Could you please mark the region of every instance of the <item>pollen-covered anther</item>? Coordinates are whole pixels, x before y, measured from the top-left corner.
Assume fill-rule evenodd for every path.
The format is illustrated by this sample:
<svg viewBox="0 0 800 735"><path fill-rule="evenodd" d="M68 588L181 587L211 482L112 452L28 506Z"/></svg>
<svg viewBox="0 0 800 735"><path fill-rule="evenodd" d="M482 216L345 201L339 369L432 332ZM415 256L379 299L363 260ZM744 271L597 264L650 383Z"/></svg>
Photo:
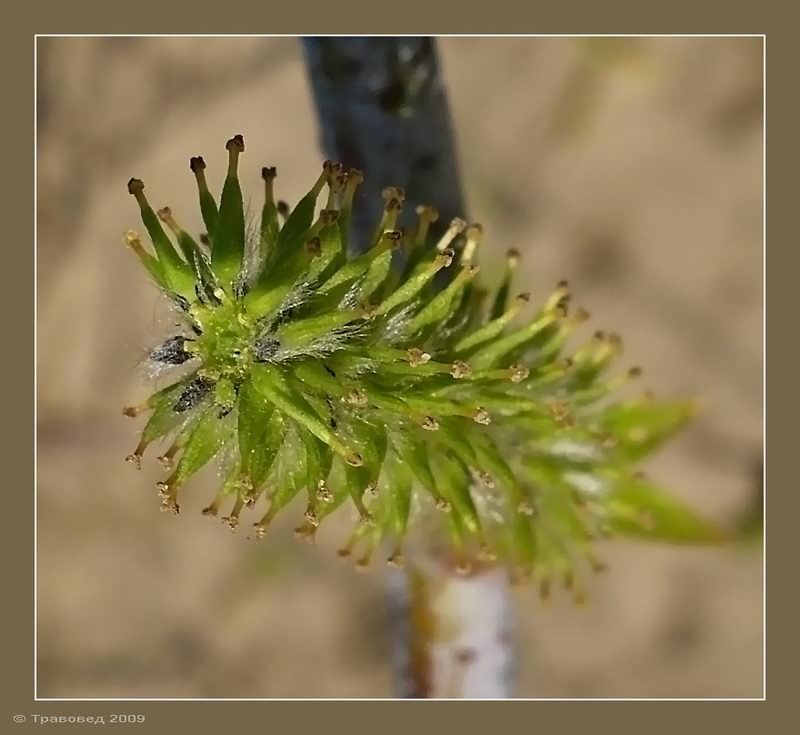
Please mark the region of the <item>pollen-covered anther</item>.
<svg viewBox="0 0 800 735"><path fill-rule="evenodd" d="M332 493L329 487L324 479L322 479L318 482L316 494L317 499L323 502L332 502L334 498Z"/></svg>
<svg viewBox="0 0 800 735"><path fill-rule="evenodd" d="M180 508L177 501L174 497L169 496L162 499L160 507L161 512L170 512L176 515L178 515L180 511Z"/></svg>
<svg viewBox="0 0 800 735"><path fill-rule="evenodd" d="M355 186L360 185L364 180L364 174L360 169L350 168L346 175L348 184L352 184Z"/></svg>
<svg viewBox="0 0 800 735"><path fill-rule="evenodd" d="M488 473L484 471L478 472L478 477L484 486L491 489L495 487L495 482L492 476Z"/></svg>
<svg viewBox="0 0 800 735"><path fill-rule="evenodd" d="M125 244L138 253L145 251L140 236L135 230L127 230L124 235Z"/></svg>
<svg viewBox="0 0 800 735"><path fill-rule="evenodd" d="M451 504L445 499L440 497L436 499L435 505L436 509L437 509L448 514L451 510Z"/></svg>
<svg viewBox="0 0 800 735"><path fill-rule="evenodd" d="M364 391L357 388L349 390L346 396L346 401L353 406L362 407L366 406L368 402L367 396Z"/></svg>
<svg viewBox="0 0 800 735"><path fill-rule="evenodd" d="M534 505L529 499L524 499L519 502L517 506L517 510L520 514L525 515L531 517L535 515L536 510Z"/></svg>
<svg viewBox="0 0 800 735"><path fill-rule="evenodd" d="M366 527L375 528L376 522L373 516L367 511L363 511L359 516L359 520L360 524Z"/></svg>
<svg viewBox="0 0 800 735"><path fill-rule="evenodd" d="M377 497L379 488L378 483L374 481L370 481L364 491L373 497Z"/></svg>
<svg viewBox="0 0 800 735"><path fill-rule="evenodd" d="M405 190L399 187L390 186L384 188L382 192L382 199L388 203L393 200L397 200L401 203L405 201Z"/></svg>
<svg viewBox="0 0 800 735"><path fill-rule="evenodd" d="M424 430L429 431L438 431L440 427L439 423L437 419L431 416L427 416L422 419L421 426Z"/></svg>
<svg viewBox="0 0 800 735"><path fill-rule="evenodd" d="M513 365L509 367L511 382L517 384L523 381L529 377L530 371L527 367L520 365Z"/></svg>
<svg viewBox="0 0 800 735"><path fill-rule="evenodd" d="M257 522L253 524L255 532L256 539L261 540L266 536L268 528L268 524Z"/></svg>
<svg viewBox="0 0 800 735"><path fill-rule="evenodd" d="M430 361L431 355L416 347L408 348L407 355L408 362L414 367L424 364Z"/></svg>
<svg viewBox="0 0 800 735"><path fill-rule="evenodd" d="M166 470L171 470L173 467L173 457L167 453L159 456L156 459L162 467Z"/></svg>
<svg viewBox="0 0 800 735"><path fill-rule="evenodd" d="M142 455L136 452L130 454L125 457L125 461L129 463L134 464L137 469L141 470L141 463Z"/></svg>
<svg viewBox="0 0 800 735"><path fill-rule="evenodd" d="M122 408L122 414L127 417L134 418L138 416L144 411L146 407L142 406L128 406Z"/></svg>
<svg viewBox="0 0 800 735"><path fill-rule="evenodd" d="M436 261L437 265L443 268L448 268L452 263L455 256L455 252L452 248L448 248L443 250L439 256L437 256Z"/></svg>
<svg viewBox="0 0 800 735"><path fill-rule="evenodd" d="M232 514L227 516L222 517L221 520L224 524L228 525L231 531L235 532L239 524L239 517Z"/></svg>
<svg viewBox="0 0 800 735"><path fill-rule="evenodd" d="M437 221L439 216L438 210L434 207L430 205L418 205L415 210L415 212L420 219L424 219L427 223L432 223Z"/></svg>
<svg viewBox="0 0 800 735"><path fill-rule="evenodd" d="M315 527L319 526L319 518L317 512L312 508L308 508L304 515L305 521Z"/></svg>
<svg viewBox="0 0 800 735"><path fill-rule="evenodd" d="M474 422L480 424L485 425L489 425L491 422L491 417L489 413L482 407L478 407L472 417Z"/></svg>
<svg viewBox="0 0 800 735"><path fill-rule="evenodd" d="M457 360L452 364L450 372L451 376L457 379L461 379L469 377L472 373L472 369L465 361Z"/></svg>

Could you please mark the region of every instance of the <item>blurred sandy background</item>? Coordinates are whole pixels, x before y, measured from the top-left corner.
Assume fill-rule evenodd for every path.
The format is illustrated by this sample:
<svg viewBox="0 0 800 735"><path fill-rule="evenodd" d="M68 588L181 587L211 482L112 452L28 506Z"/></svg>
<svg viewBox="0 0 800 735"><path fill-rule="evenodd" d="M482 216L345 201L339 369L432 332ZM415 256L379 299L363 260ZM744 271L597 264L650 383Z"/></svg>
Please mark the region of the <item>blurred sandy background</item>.
<svg viewBox="0 0 800 735"><path fill-rule="evenodd" d="M260 192L259 167L277 165L279 197L295 202L316 175L321 157L299 42L293 39L39 38L38 437L39 697L391 697L384 571L359 576L334 556L345 525L324 528L318 549L295 541L289 517L259 546L199 515L214 477L199 478L187 491L180 517L160 514L153 484L161 475L152 460L139 473L122 461L136 442L136 428L119 410L146 395L137 366L146 348L167 331L158 300L134 257L120 244L123 230L141 225L124 184L131 175L144 178L154 205L168 204L197 232L200 227L188 157L203 153L213 182L225 164L224 140L243 132L248 148L242 162L245 191ZM489 276L500 268L499 254L512 246L524 251L524 278L540 296L563 276L573 283L577 302L592 310L593 323L625 334L628 360L645 367L645 383L662 395L701 395L706 410L698 421L652 463L652 474L714 518L728 523L757 500L762 434L762 209L761 40L743 38L541 39L450 38L439 41L470 209L489 233L482 260ZM589 608L575 610L565 598L543 607L530 591L518 593L519 696L762 696L762 562L760 550L692 550L617 543L604 550L612 570L591 582Z"/></svg>

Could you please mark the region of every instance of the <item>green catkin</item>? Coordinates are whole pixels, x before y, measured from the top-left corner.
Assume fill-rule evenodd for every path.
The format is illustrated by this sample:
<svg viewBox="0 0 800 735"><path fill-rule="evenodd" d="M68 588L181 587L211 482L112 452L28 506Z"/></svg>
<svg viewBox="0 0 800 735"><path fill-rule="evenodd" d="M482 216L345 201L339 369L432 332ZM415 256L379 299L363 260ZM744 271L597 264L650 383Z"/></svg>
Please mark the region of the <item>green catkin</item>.
<svg viewBox="0 0 800 735"><path fill-rule="evenodd" d="M384 191L385 210L368 249L360 255L348 252L353 196L364 175L329 161L310 190L291 211L274 199L275 168L263 167L264 199L259 228L249 236L237 166L245 141L237 135L228 142L229 165L218 207L209 189L202 157L191 158L203 221L209 235L210 255L177 223L168 207L154 213L137 178L128 183L155 251L151 255L132 230L124 238L157 286L182 308L186 328L151 353L150 359L181 370L181 376L140 405L123 409L126 416L150 415L130 460L138 466L148 444L166 442L160 460L172 472L159 486L163 509L178 512L178 491L195 472L218 456L224 465L222 488L203 512L215 517L227 506L223 521L236 530L242 515L256 508L255 536L261 538L276 515L305 490L305 515L296 535L313 542L319 524L343 505L351 504L360 519L341 555L358 554L358 568L365 568L385 541L390 564L402 565L404 540L427 504L444 512L428 514L424 525L448 544L457 567L468 572L475 559L504 564L515 577L535 577L543 594L550 594L554 581L582 596L575 579L578 565L600 566L589 545L601 531L681 543L718 543L725 534L639 475L635 465L672 436L694 412L694 404L635 399L615 403L614 392L638 376L640 370L611 371L621 352L620 338L600 332L572 355L565 354L568 336L589 316L581 309L566 313L570 295L562 282L534 315L522 316L531 298L528 292L510 299L519 254L510 250L500 286L492 295L477 280L481 227L454 220L437 243L429 243L429 228L438 216L433 207L418 207L418 226L405 232L396 229L405 194L392 186ZM441 290L434 276L458 258L458 271ZM404 247L406 267L391 269L392 252ZM158 218L176 239L174 246Z"/></svg>

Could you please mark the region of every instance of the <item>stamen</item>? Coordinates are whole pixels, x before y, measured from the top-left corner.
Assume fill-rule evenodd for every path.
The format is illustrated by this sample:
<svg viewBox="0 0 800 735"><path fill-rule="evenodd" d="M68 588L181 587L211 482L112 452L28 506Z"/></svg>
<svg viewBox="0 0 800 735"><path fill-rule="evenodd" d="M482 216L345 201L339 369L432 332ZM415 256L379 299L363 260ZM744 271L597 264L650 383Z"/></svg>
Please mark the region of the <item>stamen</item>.
<svg viewBox="0 0 800 735"><path fill-rule="evenodd" d="M483 234L483 227L479 224L475 223L467 228L465 232L466 240L461 256L461 263L468 264L472 262L477 245L481 242Z"/></svg>
<svg viewBox="0 0 800 735"><path fill-rule="evenodd" d="M453 241L466 227L466 222L462 219L458 218L454 218L444 234L436 244L436 250L443 254L449 247Z"/></svg>

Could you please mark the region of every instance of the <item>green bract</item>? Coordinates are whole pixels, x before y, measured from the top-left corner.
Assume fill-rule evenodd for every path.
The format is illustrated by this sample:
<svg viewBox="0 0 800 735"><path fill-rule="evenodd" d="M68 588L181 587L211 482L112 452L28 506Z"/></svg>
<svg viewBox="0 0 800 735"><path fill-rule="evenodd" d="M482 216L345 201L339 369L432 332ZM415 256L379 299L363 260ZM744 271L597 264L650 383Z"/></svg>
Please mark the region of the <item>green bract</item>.
<svg viewBox="0 0 800 735"><path fill-rule="evenodd" d="M207 235L199 244L178 225L168 208L153 212L137 179L129 181L156 255L146 252L134 231L125 236L154 281L181 312L186 327L150 352L152 362L176 366L181 376L127 415L151 411L138 446L129 459L137 464L150 442L167 441L161 461L173 471L159 486L163 508L178 513L178 492L192 474L217 457L224 476L218 495L203 512L214 516L226 506L225 522L236 529L242 509L256 507L255 534L263 537L271 520L300 492L308 504L298 535L312 539L320 522L342 504L351 504L360 518L342 556L363 548L358 564L366 566L373 551L388 540L392 562L401 563L403 539L414 526L443 540L455 566L465 570L482 560L499 560L516 573L535 574L544 592L556 576L572 587L577 563L601 566L589 547L597 536L623 534L674 542L715 542L723 535L635 471L635 464L680 428L694 411L690 403L657 403L647 396L615 403L612 392L638 375L637 368L611 375L621 345L618 337L598 332L569 357L564 354L566 339L588 315L571 309L567 283L560 283L537 310L528 310L529 294L512 295L511 280L519 255L510 250L503 280L492 298L476 282L475 256L482 229L455 220L437 244L425 242L436 211L420 206L418 227L396 230L404 193L391 187L385 191L385 212L367 252L348 252L348 230L354 193L363 177L328 161L308 194L282 219L273 197L274 169L264 167L265 201L259 230L249 233L236 167L245 142L237 135L227 145L229 164L219 204L207 188L203 158L191 158ZM318 211L317 200L327 186L327 203ZM450 279L435 278L444 268L451 272Z"/></svg>

